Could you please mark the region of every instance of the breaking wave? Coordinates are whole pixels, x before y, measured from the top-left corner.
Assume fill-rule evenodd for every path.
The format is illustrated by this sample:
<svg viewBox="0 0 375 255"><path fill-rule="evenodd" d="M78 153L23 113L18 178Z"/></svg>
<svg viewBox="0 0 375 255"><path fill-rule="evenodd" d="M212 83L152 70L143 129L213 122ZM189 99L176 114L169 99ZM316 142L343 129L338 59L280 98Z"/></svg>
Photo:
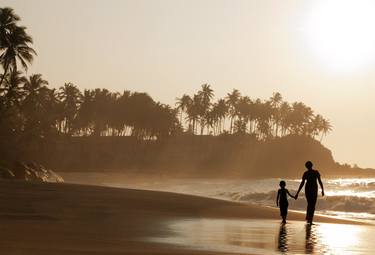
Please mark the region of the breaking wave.
<svg viewBox="0 0 375 255"><path fill-rule="evenodd" d="M328 211L349 212L360 213L364 212L368 213L375 214L375 197L345 196L325 196L323 197L319 196L316 209L319 211ZM260 204L268 206L276 206L276 192L274 191L264 193L252 193L230 192L224 192L219 195L228 199L241 202L248 202ZM303 193L300 193L299 197L296 201L292 198L289 198L289 208L296 210L305 210L306 206L306 201ZM297 192L294 190L290 190L291 194L295 194Z"/></svg>

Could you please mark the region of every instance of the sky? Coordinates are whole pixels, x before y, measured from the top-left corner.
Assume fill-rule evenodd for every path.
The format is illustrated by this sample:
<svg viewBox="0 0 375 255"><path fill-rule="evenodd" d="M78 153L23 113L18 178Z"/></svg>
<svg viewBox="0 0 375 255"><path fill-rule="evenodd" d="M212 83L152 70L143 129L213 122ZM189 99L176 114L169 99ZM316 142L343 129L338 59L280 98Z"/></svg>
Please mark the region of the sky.
<svg viewBox="0 0 375 255"><path fill-rule="evenodd" d="M149 93L155 100L174 105L175 99L185 93L193 94L205 83L209 83L215 91L216 98L223 97L235 87L252 98L268 99L274 92L280 92L287 102L302 101L333 124L333 132L323 139L323 144L332 150L334 158L341 163L357 164L362 167L375 167L373 152L375 137L375 103L373 99L375 95L375 19L372 14L375 10L375 4L366 0L282 0L72 0L1 0L1 6L11 6L22 19L21 24L27 27L34 40L34 47L38 54L27 74L40 73L56 88L70 81L81 89L106 88L114 91L133 90Z"/></svg>

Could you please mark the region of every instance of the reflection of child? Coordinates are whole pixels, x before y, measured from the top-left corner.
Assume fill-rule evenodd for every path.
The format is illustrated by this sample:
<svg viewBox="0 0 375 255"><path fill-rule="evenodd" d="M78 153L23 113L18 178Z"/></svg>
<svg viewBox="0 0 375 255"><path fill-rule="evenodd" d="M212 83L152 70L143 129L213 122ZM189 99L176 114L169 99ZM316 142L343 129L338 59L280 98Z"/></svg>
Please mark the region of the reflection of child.
<svg viewBox="0 0 375 255"><path fill-rule="evenodd" d="M276 203L277 205L280 209L280 214L282 218L282 223L286 223L286 219L288 210L288 202L287 195L289 195L291 197L295 198L295 197L291 195L287 189L285 189L286 183L285 181L280 181L280 188L278 191Z"/></svg>

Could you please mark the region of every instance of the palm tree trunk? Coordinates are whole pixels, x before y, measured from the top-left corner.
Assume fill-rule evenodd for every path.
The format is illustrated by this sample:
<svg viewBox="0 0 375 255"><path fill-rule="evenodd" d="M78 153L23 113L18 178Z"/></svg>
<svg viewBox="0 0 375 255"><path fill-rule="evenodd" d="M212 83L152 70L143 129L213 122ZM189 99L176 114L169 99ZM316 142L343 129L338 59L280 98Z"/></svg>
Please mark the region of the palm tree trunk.
<svg viewBox="0 0 375 255"><path fill-rule="evenodd" d="M9 64L7 63L6 63L4 68L4 72L2 78L1 76L0 85L1 87L1 85L3 82L3 81L5 78L8 71Z"/></svg>

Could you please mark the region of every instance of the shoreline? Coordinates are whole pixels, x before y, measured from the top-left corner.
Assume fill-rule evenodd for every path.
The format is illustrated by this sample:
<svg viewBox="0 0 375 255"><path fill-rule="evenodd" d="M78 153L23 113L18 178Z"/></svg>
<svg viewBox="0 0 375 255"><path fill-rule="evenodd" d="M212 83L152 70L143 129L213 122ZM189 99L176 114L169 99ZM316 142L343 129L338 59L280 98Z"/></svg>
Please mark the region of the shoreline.
<svg viewBox="0 0 375 255"><path fill-rule="evenodd" d="M210 198L166 192L79 185L77 184L12 182L5 181L0 183L0 224L3 228L0 232L0 243L5 254L100 254L192 254L221 254L216 252L187 251L176 246L157 244L145 241L147 238L172 235L165 222L192 218L201 219L260 219L279 220L279 213L277 209ZM315 222L370 225L365 223L317 215ZM295 221L304 221L304 214L291 211L288 215L288 220Z"/></svg>

